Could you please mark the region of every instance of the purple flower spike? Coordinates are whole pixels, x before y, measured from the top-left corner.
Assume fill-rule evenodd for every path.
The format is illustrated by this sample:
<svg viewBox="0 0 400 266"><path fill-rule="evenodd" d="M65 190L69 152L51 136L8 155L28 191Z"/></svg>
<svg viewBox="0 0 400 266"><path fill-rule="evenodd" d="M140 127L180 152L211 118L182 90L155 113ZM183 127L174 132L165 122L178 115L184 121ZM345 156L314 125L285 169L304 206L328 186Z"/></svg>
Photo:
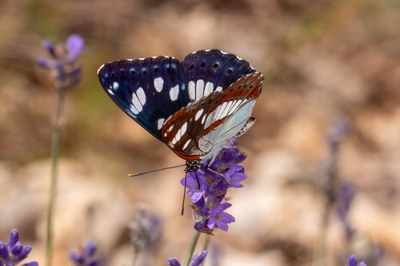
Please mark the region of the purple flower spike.
<svg viewBox="0 0 400 266"><path fill-rule="evenodd" d="M23 247L21 252L18 256L17 259L20 261L24 260L28 255L31 252L32 248L30 245L26 245L24 246Z"/></svg>
<svg viewBox="0 0 400 266"><path fill-rule="evenodd" d="M38 266L40 265L36 262L31 262L27 263L22 265L23 266Z"/></svg>
<svg viewBox="0 0 400 266"><path fill-rule="evenodd" d="M56 67L55 63L54 62L49 60L42 57L38 57L36 60L36 63L41 67L47 69L51 69Z"/></svg>
<svg viewBox="0 0 400 266"><path fill-rule="evenodd" d="M76 34L72 34L68 39L65 46L68 51L68 53L67 57L69 62L73 62L77 60L79 56L83 53L84 49L84 40L80 35Z"/></svg>
<svg viewBox="0 0 400 266"><path fill-rule="evenodd" d="M16 244L19 240L19 234L18 230L14 229L12 229L9 234L9 240L8 245L12 246Z"/></svg>
<svg viewBox="0 0 400 266"><path fill-rule="evenodd" d="M188 188L188 194L191 194L205 191L207 184L204 178L204 172L200 171L195 171L197 172L188 172L185 178L181 179L180 183Z"/></svg>
<svg viewBox="0 0 400 266"><path fill-rule="evenodd" d="M176 259L174 258L169 258L168 260L169 266L181 266L180 262Z"/></svg>
<svg viewBox="0 0 400 266"><path fill-rule="evenodd" d="M14 256L19 256L23 250L23 246L24 247L21 243L18 242L16 243L12 246L11 253Z"/></svg>
<svg viewBox="0 0 400 266"><path fill-rule="evenodd" d="M98 266L102 265L102 261L98 255L97 254L97 248L96 244L92 241L88 241L85 245L81 250L80 252L74 251L70 251L70 258L72 262L73 262L75 266Z"/></svg>
<svg viewBox="0 0 400 266"><path fill-rule="evenodd" d="M84 249L83 255L87 257L91 257L95 255L97 249L96 244L92 241L88 241Z"/></svg>
<svg viewBox="0 0 400 266"><path fill-rule="evenodd" d="M0 261L5 261L9 259L9 257L8 248L6 244L2 242L0 242Z"/></svg>
<svg viewBox="0 0 400 266"><path fill-rule="evenodd" d="M14 266L19 265L20 262L27 258L32 249L31 245L24 245L19 242L19 233L17 229L12 229L9 234L9 239L7 243L0 242L0 266ZM39 264L36 262L30 262L22 265L23 266L36 266Z"/></svg>
<svg viewBox="0 0 400 266"><path fill-rule="evenodd" d="M230 203L223 203L210 211L210 214L209 219L207 224L209 229L219 228L224 231L228 231L228 224L234 222L235 218L231 215L223 211L226 209L232 206L231 205Z"/></svg>
<svg viewBox="0 0 400 266"><path fill-rule="evenodd" d="M188 195L193 203L192 208L195 220L195 230L206 233L211 234L214 229L218 228L224 231L228 231L228 224L235 221L234 217L224 211L232 205L224 201L229 188L239 188L244 186L240 183L246 178L243 167L237 164L243 162L246 156L234 147L222 149L220 153L211 164L207 161L203 162L198 170L191 172L187 172L185 178L181 180L181 184L188 188ZM229 146L235 145L236 141L232 139Z"/></svg>
<svg viewBox="0 0 400 266"><path fill-rule="evenodd" d="M208 251L206 250L204 250L194 256L193 257L190 262L190 266L197 266L201 265L204 261L208 253ZM169 258L168 260L169 266L181 266L181 264L177 259L173 258Z"/></svg>
<svg viewBox="0 0 400 266"><path fill-rule="evenodd" d="M367 266L367 264L366 263L361 261L362 262L358 262L357 257L353 255L351 255L348 259L346 266Z"/></svg>
<svg viewBox="0 0 400 266"><path fill-rule="evenodd" d="M206 250L204 250L194 256L191 261L190 266L198 266L202 264L206 257L208 253L208 251Z"/></svg>
<svg viewBox="0 0 400 266"><path fill-rule="evenodd" d="M68 39L65 44L61 44L55 45L48 40L43 40L42 44L47 51L51 58L38 57L36 61L39 66L45 69L52 71L56 82L57 88L61 89L65 89L74 87L78 85L80 81L81 77L81 67L77 64L77 60L83 52L85 48L84 39L80 36L76 34L72 34Z"/></svg>
<svg viewBox="0 0 400 266"><path fill-rule="evenodd" d="M246 178L246 175L244 173L244 168L241 166L237 165L233 165L224 173L224 177L231 183L232 187L237 188L243 187L243 185L239 183Z"/></svg>
<svg viewBox="0 0 400 266"><path fill-rule="evenodd" d="M49 53L53 58L57 58L57 56L56 52L55 47L51 41L46 39L45 38L42 42L42 46L46 49L47 49Z"/></svg>

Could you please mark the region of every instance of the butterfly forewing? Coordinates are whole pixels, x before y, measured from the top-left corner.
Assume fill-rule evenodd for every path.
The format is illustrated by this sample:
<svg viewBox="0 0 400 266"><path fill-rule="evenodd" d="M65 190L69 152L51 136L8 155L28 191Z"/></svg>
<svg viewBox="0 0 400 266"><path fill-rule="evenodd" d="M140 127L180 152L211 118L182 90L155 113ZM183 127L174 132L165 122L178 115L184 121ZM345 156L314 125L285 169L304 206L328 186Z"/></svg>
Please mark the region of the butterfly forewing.
<svg viewBox="0 0 400 266"><path fill-rule="evenodd" d="M241 133L250 118L252 109L256 99L261 92L261 85L263 78L262 74L256 72L244 76L236 81L222 92L214 92L209 96L182 108L166 121L162 129L164 141L180 157L187 160L198 160L212 157L223 143Z"/></svg>
<svg viewBox="0 0 400 266"><path fill-rule="evenodd" d="M179 61L174 58L161 56L152 58L129 60L121 60L105 64L98 70L98 76L102 86L106 92L117 105L126 113L150 133L160 140L162 139L161 130L164 121L182 107L187 105L189 101L188 95L186 91L185 79L182 66Z"/></svg>
<svg viewBox="0 0 400 266"><path fill-rule="evenodd" d="M224 90L235 81L244 75L255 71L248 62L232 54L225 53L219 50L214 49L212 50L201 50L193 53L186 56L182 63L188 88L187 92L191 101L196 101L211 94L212 92Z"/></svg>

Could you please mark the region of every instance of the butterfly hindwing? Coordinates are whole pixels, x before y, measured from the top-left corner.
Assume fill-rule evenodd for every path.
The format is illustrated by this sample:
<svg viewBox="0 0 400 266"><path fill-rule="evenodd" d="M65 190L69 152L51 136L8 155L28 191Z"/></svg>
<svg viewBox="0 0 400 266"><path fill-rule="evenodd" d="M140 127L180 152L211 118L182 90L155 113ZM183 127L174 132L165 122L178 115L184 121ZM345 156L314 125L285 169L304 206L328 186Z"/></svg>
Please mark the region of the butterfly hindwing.
<svg viewBox="0 0 400 266"><path fill-rule="evenodd" d="M134 120L158 139L162 139L161 132L161 128L165 120L182 107L188 105L189 99L186 91L185 78L181 63L176 58L159 56L150 58L130 60L124 60L116 61L103 65L98 72L98 76L102 86L106 92L117 105Z"/></svg>
<svg viewBox="0 0 400 266"><path fill-rule="evenodd" d="M166 121L162 129L164 141L177 155L186 160L203 160L213 158L226 141L237 136L238 134L242 134L246 127L250 127L254 121L251 117L251 112L257 98L261 92L261 86L263 78L262 73L254 72L240 78L222 92L213 92L210 96L190 104L182 108Z"/></svg>
<svg viewBox="0 0 400 266"><path fill-rule="evenodd" d="M235 81L244 75L255 72L248 62L232 54L227 53L214 49L212 50L201 50L193 53L186 56L182 63L188 88L189 97L191 101L196 101L204 97L206 97L214 91L221 91L225 89Z"/></svg>

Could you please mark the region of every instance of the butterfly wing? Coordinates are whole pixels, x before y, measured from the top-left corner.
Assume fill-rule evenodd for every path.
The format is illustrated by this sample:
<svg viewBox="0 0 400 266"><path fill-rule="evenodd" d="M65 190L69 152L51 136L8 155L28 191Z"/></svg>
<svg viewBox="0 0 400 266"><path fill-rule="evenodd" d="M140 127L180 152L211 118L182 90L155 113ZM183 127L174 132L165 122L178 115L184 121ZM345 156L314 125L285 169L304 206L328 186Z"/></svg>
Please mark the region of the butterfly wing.
<svg viewBox="0 0 400 266"><path fill-rule="evenodd" d="M162 56L158 57L130 60L121 60L105 64L98 69L98 77L103 88L110 98L129 116L155 137L162 140L161 129L166 119L168 118L182 107L188 105L189 99L186 90L184 71L180 62L174 58Z"/></svg>
<svg viewBox="0 0 400 266"><path fill-rule="evenodd" d="M240 58L233 54L225 53L219 50L214 49L212 50L201 50L193 53L186 56L182 63L188 88L187 93L191 101L196 101L211 94L213 91L223 91L234 82L244 75L255 72L255 71L248 62Z"/></svg>
<svg viewBox="0 0 400 266"><path fill-rule="evenodd" d="M254 72L241 77L222 92L214 92L207 97L201 99L182 108L166 121L162 129L162 134L164 141L177 155L186 160L204 160L214 158L227 140L243 133L254 121L251 117L251 112L257 98L261 93L263 77L262 73Z"/></svg>

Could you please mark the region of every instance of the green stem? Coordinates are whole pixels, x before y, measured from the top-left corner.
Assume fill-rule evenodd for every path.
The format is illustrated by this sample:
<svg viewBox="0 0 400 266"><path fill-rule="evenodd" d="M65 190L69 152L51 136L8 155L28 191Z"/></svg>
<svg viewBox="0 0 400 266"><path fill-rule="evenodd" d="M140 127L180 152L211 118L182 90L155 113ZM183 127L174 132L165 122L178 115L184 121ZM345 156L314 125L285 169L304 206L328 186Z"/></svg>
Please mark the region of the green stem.
<svg viewBox="0 0 400 266"><path fill-rule="evenodd" d="M200 236L200 232L196 230L195 231L195 232L192 239L188 252L184 266L189 266L194 253L196 247Z"/></svg>
<svg viewBox="0 0 400 266"><path fill-rule="evenodd" d="M54 230L54 211L56 203L57 186L58 176L58 166L60 150L61 133L61 129L60 122L63 109L64 97L64 90L61 88L57 88L56 102L55 111L55 117L53 133L52 138L51 157L52 161L51 168L51 174L50 195L48 208L47 225L46 250L46 265L51 266L52 264Z"/></svg>
<svg viewBox="0 0 400 266"><path fill-rule="evenodd" d="M212 235L208 234L207 233L204 245L203 250L207 250L208 249L211 237L211 236Z"/></svg>

